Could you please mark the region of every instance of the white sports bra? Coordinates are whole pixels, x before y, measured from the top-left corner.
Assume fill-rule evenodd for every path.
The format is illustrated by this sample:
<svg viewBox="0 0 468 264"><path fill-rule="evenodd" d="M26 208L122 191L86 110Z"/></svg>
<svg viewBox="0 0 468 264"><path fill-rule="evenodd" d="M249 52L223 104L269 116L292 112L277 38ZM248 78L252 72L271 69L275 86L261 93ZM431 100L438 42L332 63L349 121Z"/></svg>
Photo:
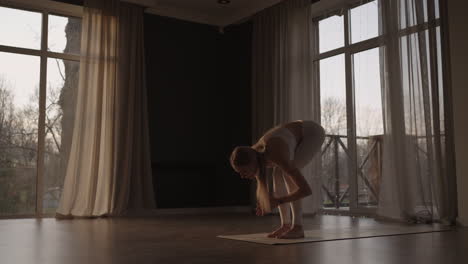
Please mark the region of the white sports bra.
<svg viewBox="0 0 468 264"><path fill-rule="evenodd" d="M268 133L260 139L266 146L265 142L266 140L271 138L278 137L282 139L288 146L289 150L289 158L290 160L294 160L295 148L296 150L297 143L296 138L292 132L288 129L284 127L283 128L273 129L273 131L269 133Z"/></svg>

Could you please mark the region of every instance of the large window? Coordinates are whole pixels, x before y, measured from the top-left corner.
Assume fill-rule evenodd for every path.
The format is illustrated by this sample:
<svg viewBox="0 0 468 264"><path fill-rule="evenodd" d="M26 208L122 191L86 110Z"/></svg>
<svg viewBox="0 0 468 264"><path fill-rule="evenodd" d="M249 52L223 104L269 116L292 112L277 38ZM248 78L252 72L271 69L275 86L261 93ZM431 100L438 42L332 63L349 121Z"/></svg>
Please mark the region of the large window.
<svg viewBox="0 0 468 264"><path fill-rule="evenodd" d="M365 212L378 205L378 201L381 173L383 127L382 87L385 83L384 69L385 65L384 55L386 40L382 27L381 0L357 1L355 4L324 17L318 18L314 22L317 29L316 36L319 46L314 62L319 69L319 76L321 99L321 121L328 135L322 151L322 175L324 195L324 208L349 209ZM432 6L428 7L428 0L415 0L408 3L401 12L401 18L398 36L402 47L407 44L406 38L414 38L423 36L427 39L428 28L432 27L436 29L438 51L440 51L440 35L438 1L431 0ZM405 12L414 13L411 9L421 2L424 6L424 12L418 25L413 17L407 16ZM403 85L412 80L403 66L418 60L403 61L402 71ZM428 8L435 8L435 23L428 23ZM413 56L417 55L416 48L412 49L402 48L402 51L415 50ZM402 58L412 58L407 54L401 54ZM438 52L437 57L440 66L441 56ZM443 121L443 112L440 117ZM438 87L442 89L441 82ZM440 75L439 82L443 79ZM438 93L442 96L443 92Z"/></svg>
<svg viewBox="0 0 468 264"><path fill-rule="evenodd" d="M4 6L0 1L0 217L25 216L38 216L54 212L58 204L63 182L72 128L74 97L78 82L80 56L81 20L79 12L52 13L44 8L17 6Z"/></svg>

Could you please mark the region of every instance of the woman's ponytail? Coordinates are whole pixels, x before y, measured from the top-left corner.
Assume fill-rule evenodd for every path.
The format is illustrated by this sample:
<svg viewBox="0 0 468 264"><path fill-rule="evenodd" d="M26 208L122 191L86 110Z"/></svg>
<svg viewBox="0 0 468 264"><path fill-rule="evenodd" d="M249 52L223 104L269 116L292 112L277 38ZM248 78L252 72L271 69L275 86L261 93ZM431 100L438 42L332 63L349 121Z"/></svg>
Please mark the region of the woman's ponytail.
<svg viewBox="0 0 468 264"><path fill-rule="evenodd" d="M235 148L232 153L230 159L231 164L233 167L238 166L244 166L248 165L252 162L256 162L251 159L256 159L258 169L255 177L257 181L257 188L256 195L258 204L264 213L271 213L270 198L267 186L266 175L265 162L262 156L264 154L258 152L247 146L241 146Z"/></svg>

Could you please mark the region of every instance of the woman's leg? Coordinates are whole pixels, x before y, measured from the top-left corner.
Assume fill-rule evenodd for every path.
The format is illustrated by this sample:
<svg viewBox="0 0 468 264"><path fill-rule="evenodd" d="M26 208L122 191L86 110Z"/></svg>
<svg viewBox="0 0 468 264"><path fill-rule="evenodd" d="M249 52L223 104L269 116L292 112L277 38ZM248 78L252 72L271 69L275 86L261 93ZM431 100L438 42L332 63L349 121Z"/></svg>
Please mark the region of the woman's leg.
<svg viewBox="0 0 468 264"><path fill-rule="evenodd" d="M291 209L292 215L292 226L276 237L280 238L289 239L300 238L304 238L303 222L302 199L301 199L288 203ZM288 193L293 193L297 188L293 182L290 177L284 177L284 179Z"/></svg>
<svg viewBox="0 0 468 264"><path fill-rule="evenodd" d="M304 121L303 126L303 138L299 145L296 148L294 161L295 165L298 169L303 169L321 149L325 136L323 128L315 123ZM293 227L288 231L279 236L282 238L297 238L304 237L303 222L302 199L290 203L292 214L292 219ZM288 193L292 193L297 189L290 177L285 177Z"/></svg>
<svg viewBox="0 0 468 264"><path fill-rule="evenodd" d="M268 237L275 237L280 234L287 230L291 227L291 214L290 209L288 204L280 204L278 208L281 220L281 226L276 230L269 234ZM276 197L281 197L286 196L288 192L283 175L283 172L278 168L274 168L273 173L273 192Z"/></svg>
<svg viewBox="0 0 468 264"><path fill-rule="evenodd" d="M302 199L300 199L289 203L290 209L291 207L292 219L292 225L295 226L302 226L303 220L302 222L303 217L302 204ZM294 183L291 179L290 177L284 177L285 183L286 181L286 186L288 193L289 194L293 193L297 189Z"/></svg>

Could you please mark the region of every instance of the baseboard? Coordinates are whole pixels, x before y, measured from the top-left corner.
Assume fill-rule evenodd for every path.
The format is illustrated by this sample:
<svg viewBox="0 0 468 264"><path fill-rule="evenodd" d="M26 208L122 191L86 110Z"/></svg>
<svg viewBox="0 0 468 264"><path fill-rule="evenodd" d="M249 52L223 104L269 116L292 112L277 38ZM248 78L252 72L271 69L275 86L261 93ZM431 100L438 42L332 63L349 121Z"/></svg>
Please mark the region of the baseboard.
<svg viewBox="0 0 468 264"><path fill-rule="evenodd" d="M457 218L456 221L456 225L462 227L468 227L468 221L465 219L461 218Z"/></svg>
<svg viewBox="0 0 468 264"><path fill-rule="evenodd" d="M318 210L318 214L325 215L347 216L356 217L374 217L376 216L375 213L371 212L364 212L366 211L358 212L351 212L347 210L333 209L323 209L323 208Z"/></svg>
<svg viewBox="0 0 468 264"><path fill-rule="evenodd" d="M134 211L130 212L125 216L132 216L130 217L136 216L140 217L141 216L150 216L173 215L187 215L208 214L231 213L252 213L252 210L250 206L228 206L226 207L217 207L195 208L185 208L163 209L158 209L139 211Z"/></svg>

